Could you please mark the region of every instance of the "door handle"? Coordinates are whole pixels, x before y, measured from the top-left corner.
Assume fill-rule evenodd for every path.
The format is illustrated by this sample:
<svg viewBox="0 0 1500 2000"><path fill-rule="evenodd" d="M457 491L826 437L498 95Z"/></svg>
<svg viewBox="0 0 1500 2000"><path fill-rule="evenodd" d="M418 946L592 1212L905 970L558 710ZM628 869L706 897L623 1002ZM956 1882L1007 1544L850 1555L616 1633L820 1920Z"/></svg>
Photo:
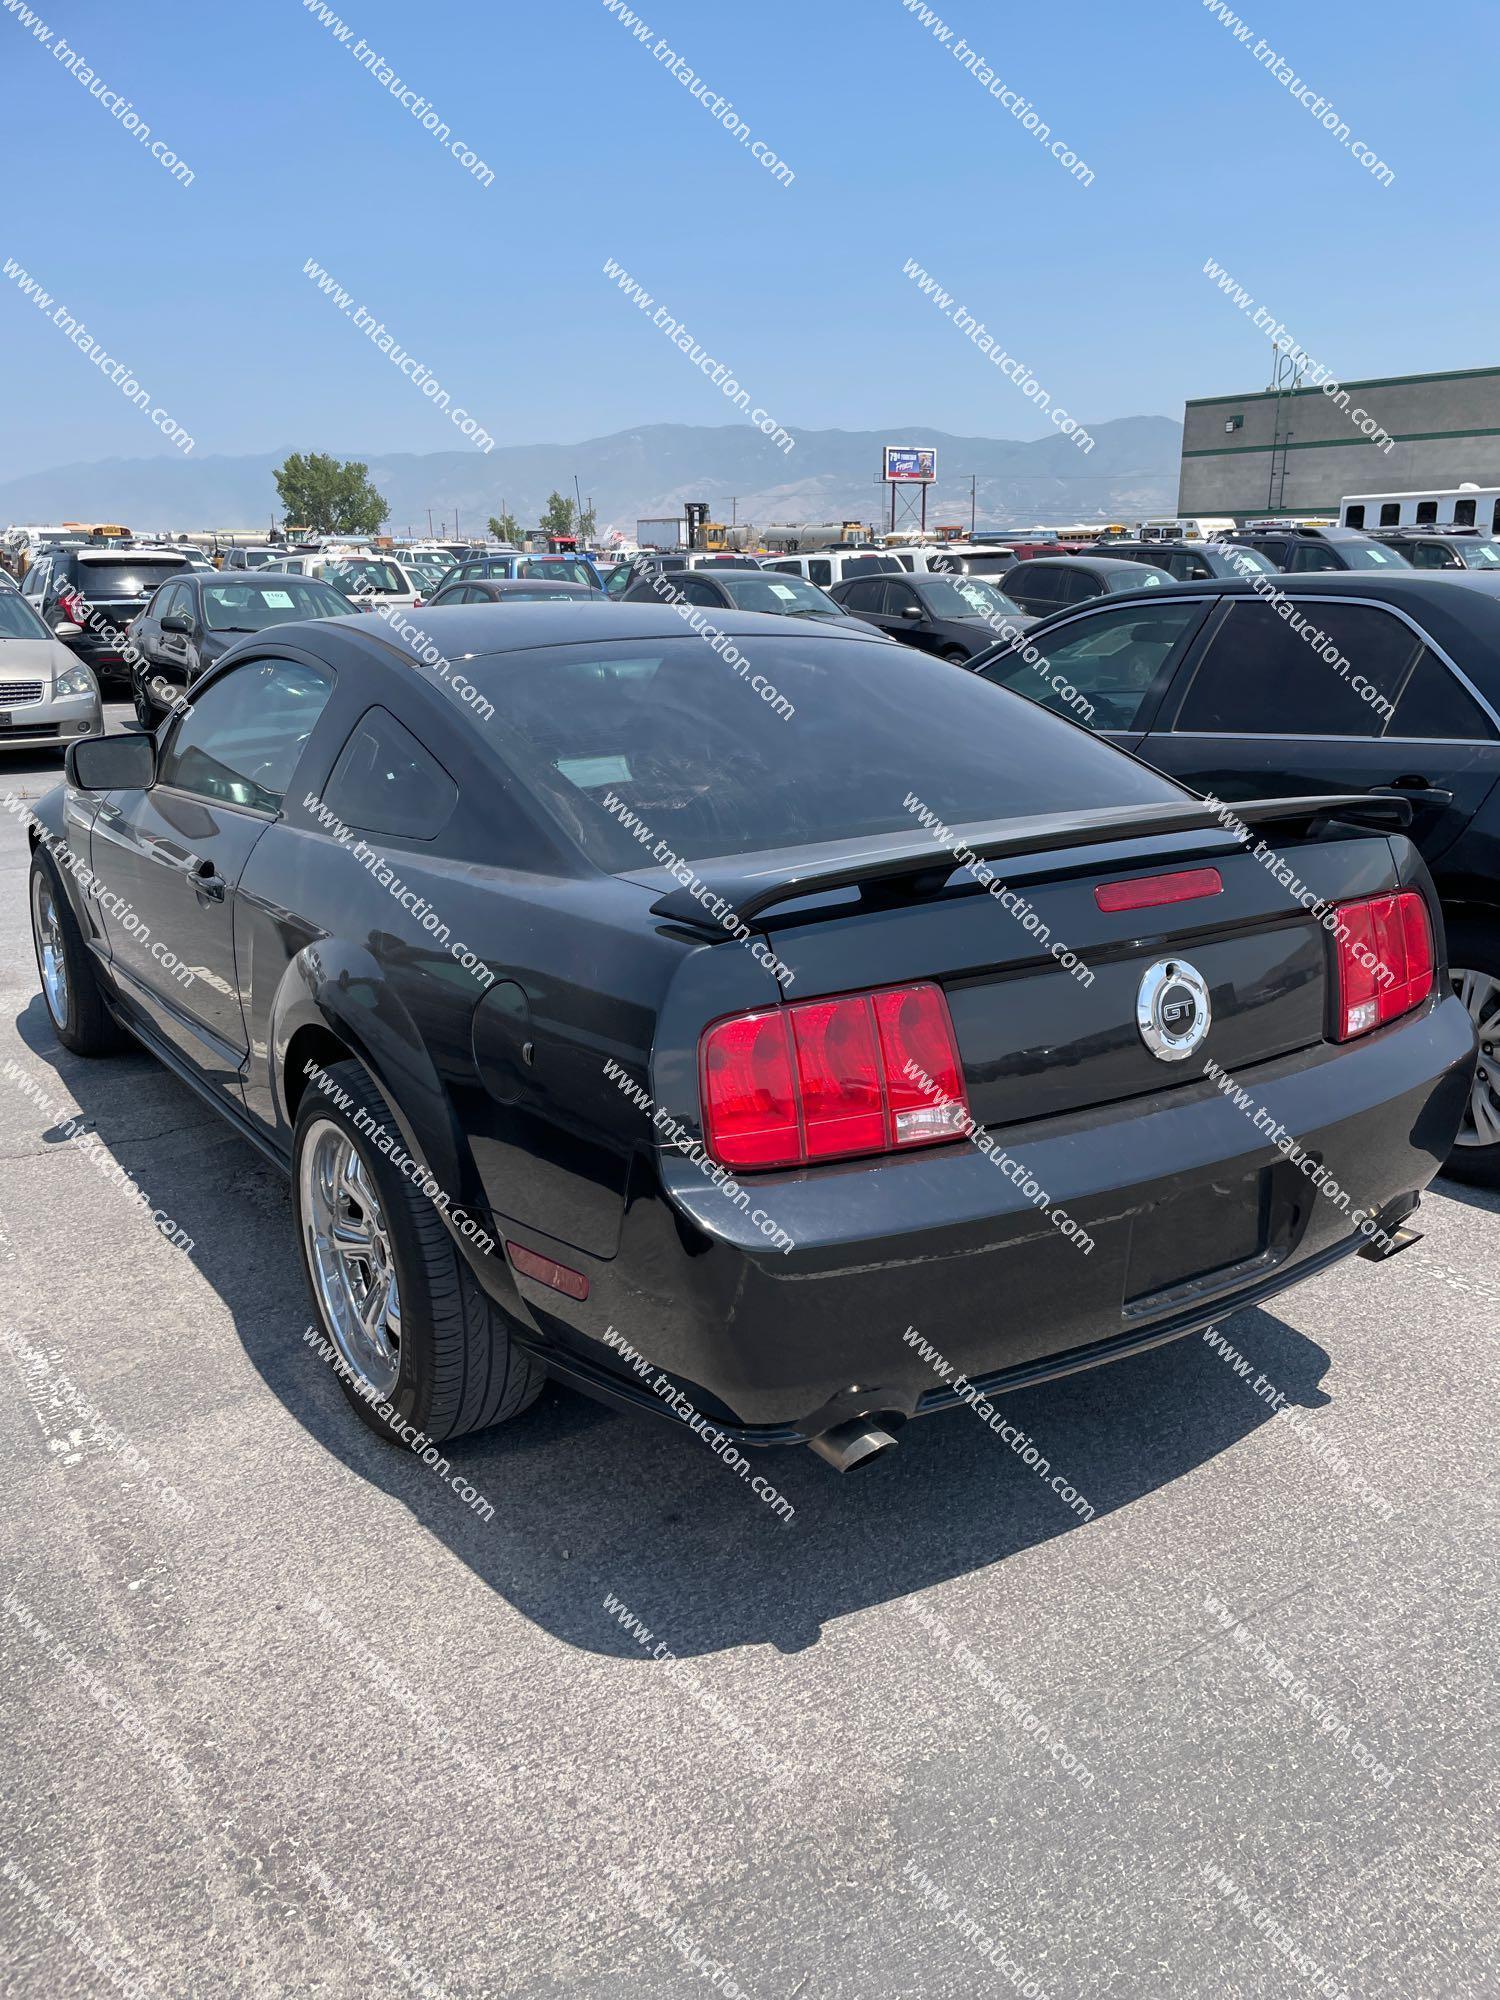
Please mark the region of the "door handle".
<svg viewBox="0 0 1500 2000"><path fill-rule="evenodd" d="M223 901L226 889L226 881L217 871L212 860L205 859L198 862L190 871L190 878L196 892L201 896L213 901Z"/></svg>
<svg viewBox="0 0 1500 2000"><path fill-rule="evenodd" d="M1390 785L1376 788L1374 795L1397 796L1435 806L1446 806L1453 803L1454 795L1451 791L1433 786L1425 777L1413 775L1394 779Z"/></svg>

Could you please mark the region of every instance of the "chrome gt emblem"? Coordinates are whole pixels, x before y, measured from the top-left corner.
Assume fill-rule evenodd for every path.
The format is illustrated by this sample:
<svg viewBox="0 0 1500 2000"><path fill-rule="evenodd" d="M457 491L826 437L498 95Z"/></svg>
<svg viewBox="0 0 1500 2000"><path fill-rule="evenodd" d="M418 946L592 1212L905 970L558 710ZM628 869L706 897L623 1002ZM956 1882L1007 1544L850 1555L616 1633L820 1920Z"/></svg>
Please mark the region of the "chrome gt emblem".
<svg viewBox="0 0 1500 2000"><path fill-rule="evenodd" d="M1143 975L1137 993L1136 1013L1139 1032L1148 1049L1159 1059L1170 1063L1188 1058L1202 1044L1210 1028L1212 1017L1209 989L1202 975L1187 961L1170 959L1154 962Z"/></svg>

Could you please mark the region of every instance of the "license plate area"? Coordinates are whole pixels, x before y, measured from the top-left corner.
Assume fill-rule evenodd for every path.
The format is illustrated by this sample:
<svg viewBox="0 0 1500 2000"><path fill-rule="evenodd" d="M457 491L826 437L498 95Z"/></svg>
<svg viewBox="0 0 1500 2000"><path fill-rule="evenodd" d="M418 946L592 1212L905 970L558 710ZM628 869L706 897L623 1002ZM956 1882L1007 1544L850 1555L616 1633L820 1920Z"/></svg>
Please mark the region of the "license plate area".
<svg viewBox="0 0 1500 2000"><path fill-rule="evenodd" d="M1308 1186L1284 1163L1241 1174L1227 1174L1159 1202L1133 1222L1122 1311L1125 1320L1152 1316L1202 1296L1232 1290L1270 1271L1290 1253L1306 1225Z"/></svg>

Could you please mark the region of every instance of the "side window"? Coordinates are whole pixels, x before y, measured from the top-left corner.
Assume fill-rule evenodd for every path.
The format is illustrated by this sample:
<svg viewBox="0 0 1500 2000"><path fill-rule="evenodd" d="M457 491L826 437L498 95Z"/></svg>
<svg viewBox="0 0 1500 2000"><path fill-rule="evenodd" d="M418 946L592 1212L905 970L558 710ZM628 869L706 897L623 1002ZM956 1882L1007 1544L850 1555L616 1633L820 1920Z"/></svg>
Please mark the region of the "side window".
<svg viewBox="0 0 1500 2000"><path fill-rule="evenodd" d="M875 614L879 612L884 601L885 585L882 579L864 579L848 584L840 600L845 609L854 613Z"/></svg>
<svg viewBox="0 0 1500 2000"><path fill-rule="evenodd" d="M683 574L680 580L680 595L689 603L723 609L723 601L715 585L708 579L690 571Z"/></svg>
<svg viewBox="0 0 1500 2000"><path fill-rule="evenodd" d="M1059 602L1061 572L1039 567L1030 569L1007 584L1007 593L1030 609L1049 610Z"/></svg>
<svg viewBox="0 0 1500 2000"><path fill-rule="evenodd" d="M23 584L23 591L30 595L45 595L46 587L50 574L50 560L44 559L37 563L28 571Z"/></svg>
<svg viewBox="0 0 1500 2000"><path fill-rule="evenodd" d="M158 768L158 782L221 803L273 813L278 810L299 757L332 690L332 676L325 671L278 658L244 663L204 691L170 736Z"/></svg>
<svg viewBox="0 0 1500 2000"><path fill-rule="evenodd" d="M1343 523L1350 528L1363 529L1365 521L1365 510L1363 504L1358 504L1347 507Z"/></svg>
<svg viewBox="0 0 1500 2000"><path fill-rule="evenodd" d="M1493 740L1496 733L1484 713L1441 659L1424 647L1385 731L1387 738L1442 740Z"/></svg>
<svg viewBox="0 0 1500 2000"><path fill-rule="evenodd" d="M1373 704L1395 699L1422 644L1408 625L1384 610L1326 599L1296 606L1306 624L1324 634L1321 648L1308 633L1299 633L1268 604L1237 600L1209 643L1174 725L1179 733L1378 737L1382 732L1382 712ZM1330 645L1339 657L1326 657Z"/></svg>
<svg viewBox="0 0 1500 2000"><path fill-rule="evenodd" d="M457 804L458 788L449 774L409 731L382 707L371 707L355 726L336 763L323 793L324 803L347 825L364 831L422 840L432 840L449 821Z"/></svg>
<svg viewBox="0 0 1500 2000"><path fill-rule="evenodd" d="M169 585L161 594L153 610L153 616L159 620L162 615L170 612L191 618L192 610L189 591L184 584Z"/></svg>
<svg viewBox="0 0 1500 2000"><path fill-rule="evenodd" d="M1107 587L1103 578L1095 571L1069 569L1056 572L1059 579L1058 601L1064 605L1079 603L1105 593Z"/></svg>
<svg viewBox="0 0 1500 2000"><path fill-rule="evenodd" d="M1435 499L1418 502L1415 518L1417 526L1436 524L1437 519L1438 503Z"/></svg>
<svg viewBox="0 0 1500 2000"><path fill-rule="evenodd" d="M833 581L831 562L825 558L813 558L808 563L808 578L814 584L826 587Z"/></svg>
<svg viewBox="0 0 1500 2000"><path fill-rule="evenodd" d="M1445 548L1428 543L1416 543L1404 545L1400 551L1413 566L1421 568L1441 568L1450 566L1449 553Z"/></svg>
<svg viewBox="0 0 1500 2000"><path fill-rule="evenodd" d="M1471 498L1455 501L1453 525L1463 527L1473 527L1476 521L1476 502Z"/></svg>
<svg viewBox="0 0 1500 2000"><path fill-rule="evenodd" d="M1137 602L1071 621L1027 645L1026 654L1003 653L980 670L983 678L1100 730L1127 730L1135 727L1150 691L1180 646L1197 627L1205 608L1203 601Z"/></svg>
<svg viewBox="0 0 1500 2000"><path fill-rule="evenodd" d="M914 607L926 615L925 610L913 588L903 580L885 582L877 580L872 586L883 593L883 609L886 616L901 617L909 608Z"/></svg>
<svg viewBox="0 0 1500 2000"><path fill-rule="evenodd" d="M1400 502L1388 502L1381 505L1379 525L1383 527L1400 525Z"/></svg>
<svg viewBox="0 0 1500 2000"><path fill-rule="evenodd" d="M1314 542L1296 544L1292 550L1289 568L1292 573L1316 572L1333 570L1339 567L1337 558L1328 546Z"/></svg>
<svg viewBox="0 0 1500 2000"><path fill-rule="evenodd" d="M766 567L783 573L796 574L801 574L799 563L795 560L780 560L769 563Z"/></svg>

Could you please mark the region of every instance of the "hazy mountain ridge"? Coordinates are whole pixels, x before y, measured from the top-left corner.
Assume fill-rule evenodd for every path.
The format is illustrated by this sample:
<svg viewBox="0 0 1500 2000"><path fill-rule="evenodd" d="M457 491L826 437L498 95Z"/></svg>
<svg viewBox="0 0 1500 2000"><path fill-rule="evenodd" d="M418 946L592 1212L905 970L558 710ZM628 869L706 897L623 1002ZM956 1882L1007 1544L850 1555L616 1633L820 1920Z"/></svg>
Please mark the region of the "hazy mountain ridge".
<svg viewBox="0 0 1500 2000"><path fill-rule="evenodd" d="M689 498L707 501L712 516L755 522L888 518L888 490L878 483L881 445L889 441L935 445L941 480L928 494L928 522L969 521L969 474L977 476L977 520L990 526L1090 518L1129 519L1175 509L1181 439L1179 422L1143 415L1090 425L1095 447L1086 455L1063 436L1027 441L955 436L913 424L872 431L795 431L796 448L786 455L747 424L720 426L652 424L575 444L497 446L493 452L385 453L355 450L389 504L391 531L426 533L429 508L435 524L457 511L462 532L482 532L487 516L506 507L525 524L536 522L553 488L571 494L573 476L596 506L601 532L612 525L631 535L637 516L676 514ZM268 454L183 459L175 455L74 464L0 481L0 524L86 519L121 521L140 531L265 528L279 508L271 472L294 449L324 448L306 439Z"/></svg>

